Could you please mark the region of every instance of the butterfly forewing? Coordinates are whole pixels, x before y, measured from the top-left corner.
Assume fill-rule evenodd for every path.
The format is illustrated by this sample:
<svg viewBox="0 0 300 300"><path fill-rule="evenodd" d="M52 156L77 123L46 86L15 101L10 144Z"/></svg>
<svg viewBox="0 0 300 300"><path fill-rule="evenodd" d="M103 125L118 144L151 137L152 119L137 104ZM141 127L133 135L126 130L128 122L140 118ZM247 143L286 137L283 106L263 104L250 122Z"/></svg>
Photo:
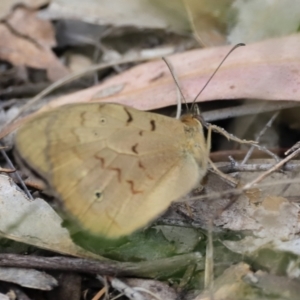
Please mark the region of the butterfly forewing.
<svg viewBox="0 0 300 300"><path fill-rule="evenodd" d="M82 104L68 105L43 114L30 121L18 131L16 138L16 147L19 154L25 162L42 176L62 202L63 206L70 215L80 226L93 234L102 235L108 238L115 238L129 234L144 226L164 211L172 201L176 200L191 190L205 173L204 167L199 166L199 157L207 155L201 144L204 139L201 125L197 126L191 131L186 124L178 120L156 114L144 112L120 105L114 104L93 104Z"/></svg>

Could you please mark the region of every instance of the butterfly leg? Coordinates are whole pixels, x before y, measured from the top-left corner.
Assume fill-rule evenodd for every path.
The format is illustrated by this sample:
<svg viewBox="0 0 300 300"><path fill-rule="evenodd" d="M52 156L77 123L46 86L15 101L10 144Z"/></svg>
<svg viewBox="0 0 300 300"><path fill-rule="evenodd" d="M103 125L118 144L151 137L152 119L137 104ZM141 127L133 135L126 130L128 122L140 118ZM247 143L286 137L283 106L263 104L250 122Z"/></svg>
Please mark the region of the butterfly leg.
<svg viewBox="0 0 300 300"><path fill-rule="evenodd" d="M237 180L236 180L232 177L226 174L219 170L210 158L209 156L211 145L211 135L214 125L209 124L208 128L207 143L207 154L208 160L214 172L217 174L227 182L231 185L236 186L237 186L238 182Z"/></svg>
<svg viewBox="0 0 300 300"><path fill-rule="evenodd" d="M237 137L232 134L227 132L226 130L219 126L208 123L207 122L208 130L210 130L216 132L223 135L224 136L229 140L235 141L241 144L247 144L256 145L257 143L256 141L241 139Z"/></svg>

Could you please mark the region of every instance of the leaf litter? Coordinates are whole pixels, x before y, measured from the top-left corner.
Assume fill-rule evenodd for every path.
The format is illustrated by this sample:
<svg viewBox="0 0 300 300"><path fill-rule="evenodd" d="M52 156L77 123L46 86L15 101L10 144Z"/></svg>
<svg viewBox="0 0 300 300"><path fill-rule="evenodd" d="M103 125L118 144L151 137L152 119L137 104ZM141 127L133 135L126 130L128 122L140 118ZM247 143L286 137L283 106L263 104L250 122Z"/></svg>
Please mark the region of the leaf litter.
<svg viewBox="0 0 300 300"><path fill-rule="evenodd" d="M50 251L82 257L101 258L102 253L113 259L154 261L182 256L196 251L213 258L214 286L204 292L205 263L201 256L191 261L191 267L184 272L173 264L174 271L156 273L156 277L174 282L170 297L180 294L191 299L218 299L268 299L272 297L283 299L296 299L298 291L297 282L299 275L299 216L297 170L286 168L293 164L297 167L298 161L292 161L249 190L238 193L224 194L233 188L210 172L199 189L190 194L186 203L175 203L170 211L158 220L155 226L144 231L142 235L129 240L125 246L111 248L96 254L93 246L86 250L75 244L67 230L61 226L62 220L49 205L38 199L33 202L28 201L9 179L2 177L0 211L2 211L0 230L3 237ZM298 54L299 34L264 41L246 46L247 51L236 51L228 60L198 101L205 102L220 99L224 100L246 98L282 101L293 100L298 102L299 60ZM108 101L118 102L146 110L164 107L175 103L176 91L174 84L164 64L159 60L140 65L87 89L79 88L77 92L60 96L42 109L78 101ZM32 33L30 29L40 27L35 25L26 27L23 22L35 20L35 13L18 7L6 21L9 26L3 24L3 33L12 44L12 49L31 49L30 39L43 46L43 55L48 54L42 65L32 60L35 55L6 56L1 57L16 66L45 69L49 81L63 77L68 71L50 50L53 45L53 36L45 40L46 35L38 31ZM228 48L224 46L175 54L169 58L179 78L184 93L190 102ZM246 165L247 169L233 173L243 185L257 178L261 173L256 167L275 164L274 160L249 160ZM215 40L209 29L218 23L207 22L204 32L198 26L198 34L213 43L224 40L222 34ZM123 280L123 286L110 279L110 283L116 290L143 285L147 282L141 278L141 283ZM298 128L296 109L292 109L296 118L290 114L286 117L289 130ZM168 286L159 286L160 281L150 281L145 288L150 291L153 285L159 298L159 290L166 291ZM120 58L117 50L107 50L107 57L116 57ZM49 228L38 226L36 220L44 219ZM188 15L195 31L197 26L195 16ZM206 248L208 234L212 240L213 249ZM184 1L184 6L192 5L194 1ZM52 1L51 6L56 5L63 1ZM135 58L143 52L135 51ZM151 277L147 271L147 265L144 276ZM129 298L137 294L128 292ZM235 165L233 160L226 165ZM84 65L92 63L90 58ZM172 45L171 52L177 48ZM257 170L249 172L251 167ZM11 26L15 31L8 31ZM0 262L5 262L4 255ZM164 300L168 297L161 295Z"/></svg>

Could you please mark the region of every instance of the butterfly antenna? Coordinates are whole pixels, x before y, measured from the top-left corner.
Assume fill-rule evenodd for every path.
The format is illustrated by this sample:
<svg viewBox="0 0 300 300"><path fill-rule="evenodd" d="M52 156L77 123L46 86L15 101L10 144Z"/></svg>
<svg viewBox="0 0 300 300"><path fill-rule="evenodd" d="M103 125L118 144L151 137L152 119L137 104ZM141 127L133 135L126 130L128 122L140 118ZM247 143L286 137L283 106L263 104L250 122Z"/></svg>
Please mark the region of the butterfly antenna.
<svg viewBox="0 0 300 300"><path fill-rule="evenodd" d="M193 101L193 102L191 110L193 111L194 106L197 99L209 83L212 79L216 73L220 68L224 62L233 51L237 48L241 46L245 46L245 44L243 43L238 43L240 44L236 44L227 54L223 59L221 62L210 77L206 83L197 95Z"/></svg>
<svg viewBox="0 0 300 300"><path fill-rule="evenodd" d="M176 76L172 66L166 57L162 57L163 60L166 64L169 70L176 85L178 91L181 97L180 101L178 96L177 99L177 112L176 117L178 120L181 114L181 103L182 105L181 99L183 100L186 106L187 106L187 103L185 98L180 87L179 82ZM187 108L188 110L188 107Z"/></svg>

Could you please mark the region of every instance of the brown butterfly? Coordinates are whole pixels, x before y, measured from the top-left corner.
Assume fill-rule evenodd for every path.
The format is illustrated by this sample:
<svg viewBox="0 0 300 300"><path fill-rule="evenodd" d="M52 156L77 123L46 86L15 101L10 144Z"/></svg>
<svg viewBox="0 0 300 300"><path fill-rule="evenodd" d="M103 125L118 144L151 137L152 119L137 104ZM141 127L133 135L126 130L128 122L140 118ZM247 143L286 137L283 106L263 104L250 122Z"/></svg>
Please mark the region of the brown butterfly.
<svg viewBox="0 0 300 300"><path fill-rule="evenodd" d="M209 148L206 144L201 123L197 115L187 114L178 119L138 110L118 104L87 103L68 105L43 113L29 121L17 132L15 142L17 152L24 162L41 176L60 200L68 215L85 230L93 234L113 239L129 234L144 226L166 210L171 202L185 195L195 187L206 173L209 153Z"/></svg>

